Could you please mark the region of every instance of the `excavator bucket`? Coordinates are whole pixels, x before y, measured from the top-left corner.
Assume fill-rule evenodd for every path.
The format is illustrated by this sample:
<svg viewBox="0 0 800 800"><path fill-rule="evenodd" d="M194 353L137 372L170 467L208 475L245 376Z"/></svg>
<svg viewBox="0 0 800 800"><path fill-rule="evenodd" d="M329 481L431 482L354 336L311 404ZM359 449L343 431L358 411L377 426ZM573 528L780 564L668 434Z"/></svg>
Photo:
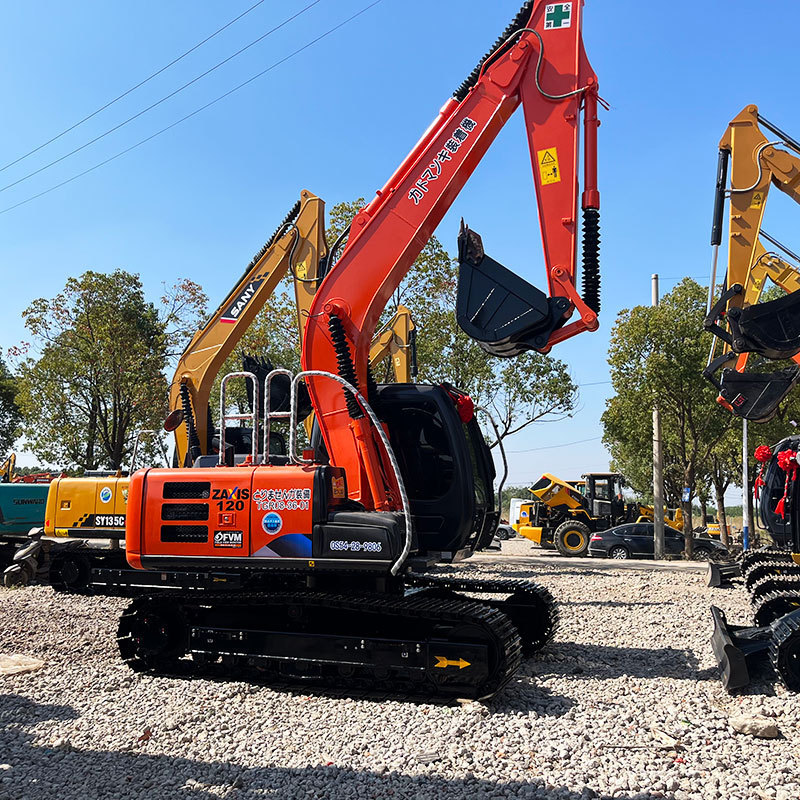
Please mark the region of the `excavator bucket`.
<svg viewBox="0 0 800 800"><path fill-rule="evenodd" d="M501 357L514 357L528 350L546 351L550 334L562 324L570 305L568 299L559 297L551 298L485 254L480 235L465 226L463 220L458 238L459 254L459 276L456 313L459 326L489 354Z"/></svg>
<svg viewBox="0 0 800 800"><path fill-rule="evenodd" d="M733 347L736 352L755 352L769 359L776 360L790 358L800 352L800 290L767 302L754 304L742 309L730 309L728 315L733 341Z"/></svg>
<svg viewBox="0 0 800 800"><path fill-rule="evenodd" d="M793 387L800 376L800 367L792 366L776 372L767 373L740 372L730 368L723 368L718 386L722 399L728 402L735 414L750 421L759 422L769 421L775 414L779 405Z"/></svg>
<svg viewBox="0 0 800 800"><path fill-rule="evenodd" d="M736 580L742 577L741 568L738 563L730 564L719 564L709 560L708 565L708 587L716 588L733 586Z"/></svg>
<svg viewBox="0 0 800 800"><path fill-rule="evenodd" d="M720 669L722 685L728 692L746 687L750 682L752 669L758 660L763 660L769 649L770 627L757 628L731 625L727 622L724 611L712 605L711 610L714 629L712 635L712 648Z"/></svg>

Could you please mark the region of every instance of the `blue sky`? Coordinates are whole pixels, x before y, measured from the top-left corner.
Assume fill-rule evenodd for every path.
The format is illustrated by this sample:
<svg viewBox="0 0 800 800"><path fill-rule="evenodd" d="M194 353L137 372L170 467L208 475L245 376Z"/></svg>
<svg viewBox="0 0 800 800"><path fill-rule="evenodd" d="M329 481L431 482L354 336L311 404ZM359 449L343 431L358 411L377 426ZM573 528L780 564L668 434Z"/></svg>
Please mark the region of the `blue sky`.
<svg viewBox="0 0 800 800"><path fill-rule="evenodd" d="M4 351L25 337L19 314L35 297L55 295L70 274L121 267L140 274L153 299L165 282L188 276L202 284L215 305L305 187L332 204L371 194L385 182L442 105L518 10L518 0L383 0L361 16L206 111L87 176L6 213L1 211L98 163L169 124L283 58L369 4L370 0L321 0L302 16L182 93L83 151L0 193L0 267L4 310L0 346ZM526 483L548 470L567 478L609 465L598 421L610 389L605 358L609 332L619 309L650 301L650 273L659 272L666 292L684 275L707 276L710 257L709 232L717 143L728 122L745 104L755 102L769 120L800 136L800 111L796 103L796 58L774 35L800 27L800 6L791 0L647 3L630 0L586 0L584 40L610 111L602 113L600 152L603 300L600 331L575 338L554 349L582 387L579 412L570 420L535 425L509 442L512 483ZM5 120L0 129L0 167L38 145L158 69L249 7L256 0L143 2L133 3L31 1L5 5L0 40L0 91ZM436 232L453 253L460 216L479 231L490 254L537 285L545 285L529 157L520 112L508 124ZM137 91L42 151L0 173L0 188L52 161L161 98L307 5L311 0L266 1L236 24ZM800 241L792 226L793 204L772 194L765 227L797 251Z"/></svg>

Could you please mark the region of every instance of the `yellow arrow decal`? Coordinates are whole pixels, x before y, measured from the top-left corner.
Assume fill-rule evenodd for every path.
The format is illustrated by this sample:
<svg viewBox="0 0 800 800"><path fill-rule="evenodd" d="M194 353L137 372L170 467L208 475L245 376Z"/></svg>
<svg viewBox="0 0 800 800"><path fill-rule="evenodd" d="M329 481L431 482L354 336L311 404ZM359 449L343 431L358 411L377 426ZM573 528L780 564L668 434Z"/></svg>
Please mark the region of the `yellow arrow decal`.
<svg viewBox="0 0 800 800"><path fill-rule="evenodd" d="M449 666L456 666L462 669L471 665L470 663L462 658L458 660L447 659L446 657L436 656L437 662L434 666L437 668L445 668Z"/></svg>

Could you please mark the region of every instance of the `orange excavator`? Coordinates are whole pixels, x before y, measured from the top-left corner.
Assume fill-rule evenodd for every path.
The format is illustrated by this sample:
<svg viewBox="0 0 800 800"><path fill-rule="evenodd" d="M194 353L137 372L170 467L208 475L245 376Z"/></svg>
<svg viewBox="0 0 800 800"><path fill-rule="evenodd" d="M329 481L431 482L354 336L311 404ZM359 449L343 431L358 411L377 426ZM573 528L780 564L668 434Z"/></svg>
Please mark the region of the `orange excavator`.
<svg viewBox="0 0 800 800"><path fill-rule="evenodd" d="M523 653L535 651L551 639L558 613L549 591L526 580L485 580L435 572L438 564L456 562L489 544L500 514L493 489L494 467L470 397L451 385L376 384L367 369L373 333L385 305L506 121L521 104L532 159L549 292L540 291L487 255L480 236L462 223L459 235L459 283L456 313L460 326L491 354L510 357L528 350L543 352L573 335L597 329L599 302L599 195L596 178L598 84L582 45L582 2L529 1L440 112L376 197L353 218L342 254L330 263L308 313L302 347L302 371L292 378L291 408L288 414L270 409L269 387L277 372L265 378L265 446L233 459L201 457L191 469L142 469L131 478L126 529L126 557L143 584L164 573L183 591L142 594L122 614L118 634L120 655L132 669L163 674L210 673L238 680L250 673L283 683L310 681L404 696L487 697L500 690L516 671ZM311 447L296 453L297 392L305 381L317 419ZM583 131L583 292L575 284L579 221L578 146ZM275 454L269 447L270 422L289 418L289 454ZM263 391L255 375L246 375L255 395Z"/></svg>

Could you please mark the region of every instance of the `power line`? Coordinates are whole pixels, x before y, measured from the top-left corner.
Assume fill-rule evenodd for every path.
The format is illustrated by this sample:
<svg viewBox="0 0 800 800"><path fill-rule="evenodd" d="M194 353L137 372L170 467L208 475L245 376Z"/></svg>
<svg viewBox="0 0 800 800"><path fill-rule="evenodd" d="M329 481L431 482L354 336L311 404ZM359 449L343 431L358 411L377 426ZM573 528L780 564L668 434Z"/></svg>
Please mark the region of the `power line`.
<svg viewBox="0 0 800 800"><path fill-rule="evenodd" d="M0 188L0 193L15 186L72 156L123 127L166 101L219 68L284 26L320 2L322 0L314 0L308 5L239 50L152 104L75 149L14 181Z"/></svg>
<svg viewBox="0 0 800 800"><path fill-rule="evenodd" d="M0 173L25 159L62 137L122 99L186 57L262 4L265 0L259 0L237 16L170 62L91 113L33 149L1 167Z"/></svg>
<svg viewBox="0 0 800 800"><path fill-rule="evenodd" d="M0 211L0 216L43 196L76 180L111 162L157 137L210 107L244 87L325 38L381 2L381 0L374 1L346 19L309 42L232 89L144 139L89 168L43 191L31 196Z"/></svg>
<svg viewBox="0 0 800 800"><path fill-rule="evenodd" d="M509 453L526 453L545 450L561 448L602 439L602 435L590 438L567 443L545 446L524 450L519 450L513 451L511 450L505 452Z"/></svg>

